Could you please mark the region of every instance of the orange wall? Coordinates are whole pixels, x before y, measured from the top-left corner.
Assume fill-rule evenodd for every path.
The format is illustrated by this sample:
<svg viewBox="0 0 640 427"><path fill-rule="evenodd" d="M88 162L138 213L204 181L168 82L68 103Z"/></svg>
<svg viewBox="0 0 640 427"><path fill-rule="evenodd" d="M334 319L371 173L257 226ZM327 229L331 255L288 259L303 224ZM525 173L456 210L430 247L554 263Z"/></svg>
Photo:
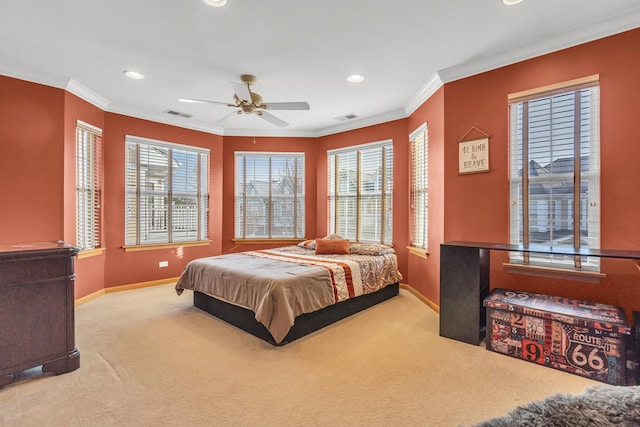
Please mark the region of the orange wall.
<svg viewBox="0 0 640 427"><path fill-rule="evenodd" d="M252 138L219 136L105 112L63 90L0 76L0 243L74 239L74 123L79 119L103 129L104 171L103 228L104 255L77 261L76 298L104 288L179 276L188 259L254 248L233 243L233 151L305 151L307 238L327 234L326 150L388 139L394 140L394 242L404 280L435 303L439 302L439 243L452 240L507 242L509 223L507 94L598 73L601 87L602 248L640 249L640 227L637 220L640 204L633 185L640 181L640 170L634 163L640 156L636 125L640 104L640 59L634 47L640 46L639 29L446 84L408 118L319 138L258 138L254 146ZM124 138L126 134L211 149L210 245L138 252L124 252ZM628 261L604 260L603 269L609 277L599 285L510 275L502 267L506 254L493 253L491 278L494 285L599 301L625 307L627 311L640 308L640 289L637 285L640 274L635 263ZM429 259L407 254L409 239L409 133L426 121L428 125L429 147ZM490 172L461 176L457 173L458 140L474 127L490 134ZM169 267L160 269L157 262L169 260Z"/></svg>
<svg viewBox="0 0 640 427"><path fill-rule="evenodd" d="M105 270L105 286L110 287L156 280L179 276L188 261L195 258L214 255L220 253L220 242L221 230L220 211L222 184L220 172L222 168L222 137L205 133L130 117L106 112L103 145L105 173L104 193L104 232L107 255ZM125 209L125 135L129 135L210 149L210 211L209 220L211 245L128 252L124 251ZM168 261L169 265L165 268L158 268L159 261Z"/></svg>
<svg viewBox="0 0 640 427"><path fill-rule="evenodd" d="M95 106L68 92L65 92L64 103L65 116L64 125L64 176L63 180L64 194L64 236L63 240L71 244L76 244L75 223L76 196L75 192L76 168L76 129L78 119L103 130L104 126L104 112ZM106 254L103 254L89 258L81 259L76 259L75 264L76 277L74 287L76 297L84 296L99 291L105 287L105 270Z"/></svg>
<svg viewBox="0 0 640 427"><path fill-rule="evenodd" d="M332 135L320 138L318 142L318 154L316 172L317 178L317 232L315 237L327 235L327 204L328 200L327 185L327 160L326 151L334 149L386 140L393 140L393 180L394 184L393 191L393 243L397 253L399 270L406 280L408 259L406 247L409 243L407 214L409 205L409 173L407 165L409 164L409 153L407 119L403 119L364 128Z"/></svg>
<svg viewBox="0 0 640 427"><path fill-rule="evenodd" d="M63 185L64 145L64 108L65 91L7 77L0 75L0 243L51 241L63 239L64 189Z"/></svg>
<svg viewBox="0 0 640 427"><path fill-rule="evenodd" d="M640 182L638 124L640 109L640 54L640 30L635 30L453 82L445 85L445 165L444 240L509 242L508 123L507 94L595 74L600 74L601 220L601 248L640 250L640 202L635 185ZM505 253L493 252L492 258L491 285L591 300L624 307L629 312L640 309L640 272L633 261L604 260L601 269L609 276L598 285L564 280L552 280L506 273L501 264L507 260ZM458 176L458 140L474 126L490 135L490 172Z"/></svg>
<svg viewBox="0 0 640 427"><path fill-rule="evenodd" d="M445 199L444 186L444 127L445 123L444 110L444 89L440 88L419 108L410 117L408 123L408 134L412 132L422 124L427 122L428 152L428 182L429 186L428 195L428 243L427 250L429 254L427 259L412 254L408 254L408 269L405 281L435 304L439 304L440 294L440 276L440 245L444 240L444 203ZM410 220L405 218L399 220Z"/></svg>
<svg viewBox="0 0 640 427"><path fill-rule="evenodd" d="M272 247L282 246L282 244L238 244L233 242L234 234L234 209L235 203L234 190L235 158L233 154L237 151L288 152L304 152L305 156L305 215L306 227L305 231L307 237L316 237L316 189L317 175L315 170L317 146L317 138L269 137L257 137L254 144L254 137L237 137L229 136L224 138L223 203L222 202L223 214L222 253L228 253Z"/></svg>

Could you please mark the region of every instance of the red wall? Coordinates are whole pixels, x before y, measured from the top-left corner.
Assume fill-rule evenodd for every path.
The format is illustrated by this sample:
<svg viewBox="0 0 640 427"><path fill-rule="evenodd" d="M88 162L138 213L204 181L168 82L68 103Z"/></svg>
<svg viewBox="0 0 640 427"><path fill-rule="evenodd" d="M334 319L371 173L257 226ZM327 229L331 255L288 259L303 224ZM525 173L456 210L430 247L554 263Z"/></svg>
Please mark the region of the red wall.
<svg viewBox="0 0 640 427"><path fill-rule="evenodd" d="M421 294L436 304L439 304L440 294L440 276L440 245L444 240L444 203L445 199L444 186L444 157L445 151L444 128L445 123L444 110L444 88L440 88L419 108L410 117L408 123L408 133L412 132L422 124L427 122L428 154L429 163L428 176L429 189L428 194L428 243L427 250L429 254L427 259L412 254L408 254L408 271L404 282L409 284Z"/></svg>
<svg viewBox="0 0 640 427"><path fill-rule="evenodd" d="M221 224L221 205L222 184L220 172L222 168L222 137L210 134L111 113L106 113L105 130L103 137L103 146L105 170L104 197L104 231L107 254L105 273L105 286L109 287L156 280L179 276L188 261L195 258L220 254ZM127 252L123 249L124 243L125 215L125 135L129 135L210 149L210 211L209 220L211 245L201 246ZM169 265L165 268L158 268L159 261L168 261Z"/></svg>
<svg viewBox="0 0 640 427"><path fill-rule="evenodd" d="M99 108L70 93L65 92L64 103L65 116L64 125L64 175L63 179L64 195L64 235L63 240L71 244L76 244L75 223L76 196L75 192L76 168L76 133L77 121L79 120L104 130L104 119L105 113ZM105 287L105 273L106 253L87 258L75 260L75 269L76 277L74 287L75 297L81 297L99 291ZM104 178L104 169L102 174Z"/></svg>
<svg viewBox="0 0 640 427"><path fill-rule="evenodd" d="M318 178L317 185L317 235L312 237L326 236L327 232L327 204L328 200L327 185L327 160L326 151L349 146L388 140L393 140L393 179L394 185L393 192L393 242L398 258L399 269L406 281L408 259L406 247L409 242L409 231L407 217L409 202L409 153L407 120L403 119L351 131L336 134L320 138L318 142L318 154L316 172Z"/></svg>
<svg viewBox="0 0 640 427"><path fill-rule="evenodd" d="M63 90L0 76L0 243L74 239L74 160L75 122L79 119L103 129L104 171L103 228L104 255L77 260L76 297L84 296L104 288L179 276L188 259L254 248L233 243L233 151L305 151L307 238L327 234L326 150L389 139L394 140L394 244L405 281L435 303L439 302L439 243L452 240L508 242L509 218L507 94L594 74L600 74L601 100L601 184L602 248L640 249L640 226L637 221L640 205L634 185L640 181L640 169L634 164L640 153L636 125L640 104L640 58L636 52L640 42L640 30L635 30L446 84L408 118L319 138L258 138L224 137L105 112ZM210 186L210 245L136 252L124 252L124 139L126 134L211 149ZM603 271L609 276L598 285L511 275L502 268L506 254L492 254L492 285L594 300L637 310L640 306L639 267L631 261L603 260ZM429 147L429 259L407 254L409 239L409 133L426 121L428 125ZM458 142L473 126L490 135L490 173L458 176ZM169 260L169 267L160 269L157 262Z"/></svg>
<svg viewBox="0 0 640 427"><path fill-rule="evenodd" d="M507 94L596 74L600 74L601 218L601 248L640 250L640 201L635 186L640 180L640 170L637 166L640 150L637 122L640 111L640 54L640 30L635 30L460 80L445 85L445 170L444 240L499 242L509 242L508 122ZM492 253L491 287L498 286L590 300L621 306L629 312L640 307L640 272L633 261L603 260L602 270L609 276L598 285L564 280L552 280L506 273L502 265L508 257L503 253ZM490 173L458 176L458 140L474 126L490 135Z"/></svg>
<svg viewBox="0 0 640 427"><path fill-rule="evenodd" d="M305 152L305 205L306 237L316 237L316 198L317 190L316 186L317 176L315 169L317 148L317 138L269 137L261 137L255 138L255 144L253 137L236 137L230 136L224 138L223 164L225 165L223 172L223 188L222 253L228 253L272 247L282 246L282 243L264 244L259 245L233 242L234 234L235 178L235 161L234 152L239 151L286 152Z"/></svg>
<svg viewBox="0 0 640 427"><path fill-rule="evenodd" d="M64 107L65 91L7 77L0 75L0 243L48 241L63 239L64 191L63 181L64 149Z"/></svg>

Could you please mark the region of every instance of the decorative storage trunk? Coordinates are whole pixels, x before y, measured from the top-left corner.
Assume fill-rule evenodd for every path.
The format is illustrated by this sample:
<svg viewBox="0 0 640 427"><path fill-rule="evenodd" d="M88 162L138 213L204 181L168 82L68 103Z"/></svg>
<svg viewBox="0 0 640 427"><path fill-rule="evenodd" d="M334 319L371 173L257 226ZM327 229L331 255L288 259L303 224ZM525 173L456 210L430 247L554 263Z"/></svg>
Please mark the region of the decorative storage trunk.
<svg viewBox="0 0 640 427"><path fill-rule="evenodd" d="M626 385L626 343L631 330L623 310L613 306L546 295L499 289L495 289L484 301L487 319L486 349L611 384L616 385Z"/></svg>

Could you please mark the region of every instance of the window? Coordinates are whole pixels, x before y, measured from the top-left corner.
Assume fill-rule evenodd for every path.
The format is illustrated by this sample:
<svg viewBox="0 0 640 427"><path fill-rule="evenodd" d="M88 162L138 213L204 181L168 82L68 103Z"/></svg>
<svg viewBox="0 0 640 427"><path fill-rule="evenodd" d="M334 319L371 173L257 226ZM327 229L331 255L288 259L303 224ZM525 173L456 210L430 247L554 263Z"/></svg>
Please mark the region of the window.
<svg viewBox="0 0 640 427"><path fill-rule="evenodd" d="M76 246L82 250L88 250L100 247L101 227L101 140L101 130L85 123L79 121L76 130Z"/></svg>
<svg viewBox="0 0 640 427"><path fill-rule="evenodd" d="M354 241L364 241L392 244L393 153L392 140L378 143L366 144L328 152L328 202L329 212L328 225L330 233L335 233Z"/></svg>
<svg viewBox="0 0 640 427"><path fill-rule="evenodd" d="M510 135L511 157L510 178L511 200L511 244L552 246L556 248L599 248L600 211L599 202L599 90L597 75L533 92L510 95ZM512 262L599 271L599 258L514 253L512 257Z"/></svg>
<svg viewBox="0 0 640 427"><path fill-rule="evenodd" d="M428 236L428 150L427 127L426 122L410 135L411 163L411 192L410 196L411 226L411 238L410 245L417 248L426 249Z"/></svg>
<svg viewBox="0 0 640 427"><path fill-rule="evenodd" d="M209 173L208 167L209 151L205 149L157 141L126 135L126 245L161 244L207 240L208 233Z"/></svg>
<svg viewBox="0 0 640 427"><path fill-rule="evenodd" d="M235 239L249 239L264 238L268 239L287 238L303 238L305 234L305 214L304 153L235 152Z"/></svg>

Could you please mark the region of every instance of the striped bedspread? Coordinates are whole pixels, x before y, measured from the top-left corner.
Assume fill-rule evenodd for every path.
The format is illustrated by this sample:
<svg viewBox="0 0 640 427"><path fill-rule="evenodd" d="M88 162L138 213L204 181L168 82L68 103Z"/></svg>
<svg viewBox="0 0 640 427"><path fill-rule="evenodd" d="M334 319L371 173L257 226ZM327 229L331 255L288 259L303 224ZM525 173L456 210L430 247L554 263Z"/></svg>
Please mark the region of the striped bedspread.
<svg viewBox="0 0 640 427"><path fill-rule="evenodd" d="M251 251L197 259L188 263L176 285L176 293L181 294L184 289L199 291L225 301L253 311L257 321L265 325L277 343L283 340L299 315L312 312L344 300L376 291L387 285L401 281L401 276L397 268L396 254L376 255L314 255L312 251L294 246L288 246L279 249Z"/></svg>
<svg viewBox="0 0 640 427"><path fill-rule="evenodd" d="M316 266L324 269L329 273L334 296L334 302L339 302L355 296L363 295L364 291L359 267L357 262L349 260L336 260L305 255L297 254L291 254L275 250L246 251L245 255L260 257L306 265Z"/></svg>

